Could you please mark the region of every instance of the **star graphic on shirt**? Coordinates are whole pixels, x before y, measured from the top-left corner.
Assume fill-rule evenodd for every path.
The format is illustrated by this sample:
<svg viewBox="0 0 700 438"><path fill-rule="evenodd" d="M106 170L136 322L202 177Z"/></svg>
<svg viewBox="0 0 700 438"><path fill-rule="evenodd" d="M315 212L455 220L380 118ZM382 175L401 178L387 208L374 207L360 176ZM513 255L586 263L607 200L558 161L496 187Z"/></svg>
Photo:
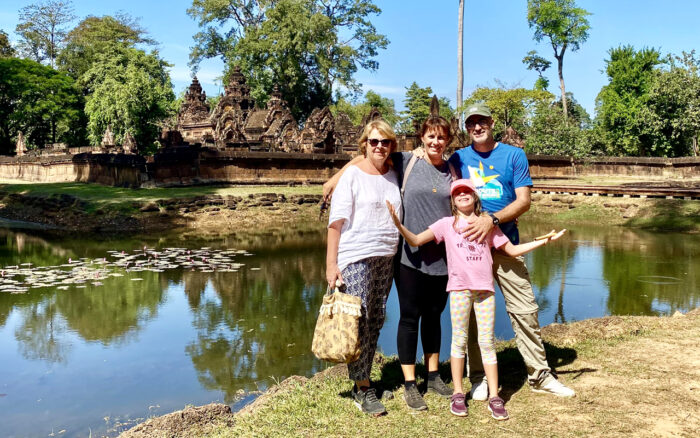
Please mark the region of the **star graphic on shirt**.
<svg viewBox="0 0 700 438"><path fill-rule="evenodd" d="M485 176L483 163L480 160L478 171L470 167L470 178L476 187L482 187L492 180L501 175L497 174L489 176Z"/></svg>

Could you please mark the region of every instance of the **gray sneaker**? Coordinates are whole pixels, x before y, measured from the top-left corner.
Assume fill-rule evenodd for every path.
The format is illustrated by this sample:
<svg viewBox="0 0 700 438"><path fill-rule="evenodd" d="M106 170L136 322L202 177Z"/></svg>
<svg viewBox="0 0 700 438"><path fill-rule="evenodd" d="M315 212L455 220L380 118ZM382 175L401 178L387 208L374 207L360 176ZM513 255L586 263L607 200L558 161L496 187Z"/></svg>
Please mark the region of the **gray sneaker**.
<svg viewBox="0 0 700 438"><path fill-rule="evenodd" d="M377 398L375 388L369 388L365 391L353 387L352 393L355 405L364 413L373 416L380 416L386 414L386 410L384 406Z"/></svg>
<svg viewBox="0 0 700 438"><path fill-rule="evenodd" d="M441 378L442 377L438 376L433 380L428 380L427 387L427 392L434 393L446 399L450 399L453 393L452 389L447 386Z"/></svg>
<svg viewBox="0 0 700 438"><path fill-rule="evenodd" d="M423 398L418 390L417 386L413 385L408 388L405 388L404 398L409 408L415 411L420 411L427 410L428 408Z"/></svg>

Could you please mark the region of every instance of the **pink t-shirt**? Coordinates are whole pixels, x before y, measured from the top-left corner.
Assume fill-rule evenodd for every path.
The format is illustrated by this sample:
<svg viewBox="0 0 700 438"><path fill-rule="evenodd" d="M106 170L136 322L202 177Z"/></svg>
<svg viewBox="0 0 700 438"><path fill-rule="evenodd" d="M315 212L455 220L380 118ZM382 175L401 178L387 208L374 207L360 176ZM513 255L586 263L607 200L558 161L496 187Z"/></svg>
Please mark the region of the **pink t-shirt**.
<svg viewBox="0 0 700 438"><path fill-rule="evenodd" d="M509 240L502 232L499 227L495 227L482 243L465 239L453 228L454 216L449 216L441 219L429 226L438 243L445 242L448 270L448 276L447 291L472 290L479 290L494 291L493 282L491 247L499 248L506 244ZM466 219L460 217L457 224L457 229L463 229L467 224Z"/></svg>

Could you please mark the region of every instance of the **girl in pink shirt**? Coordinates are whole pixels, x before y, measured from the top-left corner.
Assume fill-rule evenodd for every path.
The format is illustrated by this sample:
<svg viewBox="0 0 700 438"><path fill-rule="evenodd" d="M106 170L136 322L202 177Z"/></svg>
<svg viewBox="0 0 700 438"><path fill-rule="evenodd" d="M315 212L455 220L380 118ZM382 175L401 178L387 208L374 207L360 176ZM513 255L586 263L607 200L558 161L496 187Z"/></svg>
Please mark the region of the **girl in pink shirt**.
<svg viewBox="0 0 700 438"><path fill-rule="evenodd" d="M513 245L497 226L481 244L462 237L462 231L467 223L481 215L481 203L473 183L468 179L459 179L452 183L451 189L452 209L454 216L445 217L430 225L428 229L416 235L403 226L391 204L386 202L395 224L410 246L419 246L434 240L439 243L444 240L447 254L448 276L447 290L450 294L450 308L452 324L451 366L454 389L450 407L451 412L458 416L467 416L467 408L462 383L470 313L473 305L478 329L478 342L481 352L490 395L488 409L496 420L507 420L508 416L503 400L498 396L498 378L494 331L495 300L494 295L491 248L498 249L515 258L562 236L566 230L549 234L529 243Z"/></svg>

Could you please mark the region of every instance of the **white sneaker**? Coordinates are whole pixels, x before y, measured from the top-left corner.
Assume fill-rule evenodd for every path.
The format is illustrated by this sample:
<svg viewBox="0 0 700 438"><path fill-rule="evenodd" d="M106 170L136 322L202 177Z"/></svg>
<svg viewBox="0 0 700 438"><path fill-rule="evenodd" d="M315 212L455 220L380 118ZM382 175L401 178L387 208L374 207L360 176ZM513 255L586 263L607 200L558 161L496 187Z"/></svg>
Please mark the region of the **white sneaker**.
<svg viewBox="0 0 700 438"><path fill-rule="evenodd" d="M478 382L472 384L470 392L470 396L472 400L479 401L486 401L488 398L488 386L487 381L484 377L484 379Z"/></svg>
<svg viewBox="0 0 700 438"><path fill-rule="evenodd" d="M552 394L561 397L575 397L575 391L569 388L554 378L550 378L546 383L535 386L531 386L531 391L538 393L543 393Z"/></svg>

